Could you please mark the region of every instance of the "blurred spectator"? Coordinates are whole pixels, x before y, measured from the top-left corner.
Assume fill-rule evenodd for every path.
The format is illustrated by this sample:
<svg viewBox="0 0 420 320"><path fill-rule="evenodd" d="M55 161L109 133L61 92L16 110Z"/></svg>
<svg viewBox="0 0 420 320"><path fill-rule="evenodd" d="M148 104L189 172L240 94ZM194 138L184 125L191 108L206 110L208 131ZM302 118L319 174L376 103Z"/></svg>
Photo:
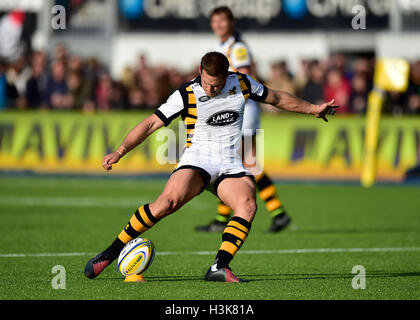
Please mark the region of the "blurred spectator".
<svg viewBox="0 0 420 320"><path fill-rule="evenodd" d="M351 79L353 75L351 70L348 70L348 66L347 57L342 53L337 53L333 55L332 55L330 59L329 58L330 64L329 69L335 69L339 71L344 80L345 81L350 82Z"/></svg>
<svg viewBox="0 0 420 320"><path fill-rule="evenodd" d="M389 113L394 115L398 115L403 113L404 105L404 94L397 92L387 92L385 102L384 111L385 113Z"/></svg>
<svg viewBox="0 0 420 320"><path fill-rule="evenodd" d="M410 82L409 87L406 94L407 100L405 104L406 106L406 113L413 114L420 114L420 60L412 65L410 75Z"/></svg>
<svg viewBox="0 0 420 320"><path fill-rule="evenodd" d="M0 110L1 110L7 107L8 98L7 89L7 81L6 77L7 67L6 63L2 61L0 61Z"/></svg>
<svg viewBox="0 0 420 320"><path fill-rule="evenodd" d="M129 99L128 97L129 102L128 102L130 110L137 110L146 109L146 101L144 91L138 86L132 88L129 92Z"/></svg>
<svg viewBox="0 0 420 320"><path fill-rule="evenodd" d="M84 69L85 77L88 78L94 85L97 83L99 75L102 71L102 67L98 61L95 57L90 57L87 61L85 65L85 71Z"/></svg>
<svg viewBox="0 0 420 320"><path fill-rule="evenodd" d="M15 87L16 93L11 102L9 97L9 104L16 106L21 109L25 109L27 104L25 97L26 87L26 83L31 75L31 68L27 64L27 60L25 56L19 56L9 65L9 69L7 73L7 77L8 83Z"/></svg>
<svg viewBox="0 0 420 320"><path fill-rule="evenodd" d="M130 67L125 67L122 74L121 79L121 83L127 90L131 90L136 84L136 80L135 73Z"/></svg>
<svg viewBox="0 0 420 320"><path fill-rule="evenodd" d="M78 56L73 56L69 58L68 61L67 65L68 71L83 72L84 66L82 58Z"/></svg>
<svg viewBox="0 0 420 320"><path fill-rule="evenodd" d="M189 72L186 72L184 76L184 82L192 80L199 75L199 67L200 66L196 65L192 67Z"/></svg>
<svg viewBox="0 0 420 320"><path fill-rule="evenodd" d="M296 92L292 76L288 69L286 62L280 61L271 64L270 72L271 71L269 79L265 83L266 86L272 89L285 91L294 95ZM275 113L280 112L280 110L268 104L260 104L261 108L266 112Z"/></svg>
<svg viewBox="0 0 420 320"><path fill-rule="evenodd" d="M70 93L70 108L74 110L79 110L90 111L94 109L92 95L92 85L89 80L85 79L82 72L74 70L69 73L67 77L67 85L69 89Z"/></svg>
<svg viewBox="0 0 420 320"><path fill-rule="evenodd" d="M169 92L170 90L171 92L177 89L186 81L181 73L175 68L169 68L168 73L168 78L170 86Z"/></svg>
<svg viewBox="0 0 420 320"><path fill-rule="evenodd" d="M16 98L17 100L18 94L16 88L13 83L10 83L7 76L8 66L4 61L0 61L0 110L2 110L6 108L11 105L14 105Z"/></svg>
<svg viewBox="0 0 420 320"><path fill-rule="evenodd" d="M71 107L73 110L94 111L94 97L93 92L95 83L95 79L92 75L85 71L85 66L83 60L78 56L73 56L68 59L67 82L71 95Z"/></svg>
<svg viewBox="0 0 420 320"><path fill-rule="evenodd" d="M293 80L293 77L289 71L287 65L285 61L282 61L271 64L271 74L269 79L267 82L267 86L273 89L285 91L292 94L295 94L295 88Z"/></svg>
<svg viewBox="0 0 420 320"><path fill-rule="evenodd" d="M372 58L371 59L362 57L360 58L356 58L353 64L352 68L353 76L357 74L362 74L365 78L367 82L367 91L370 92L373 88L373 82L374 72L375 60L376 59Z"/></svg>
<svg viewBox="0 0 420 320"><path fill-rule="evenodd" d="M43 108L48 108L61 110L71 108L72 104L70 93L67 85L66 78L66 73L65 64L60 60L55 60L51 66L51 73L49 78L47 84L44 96L44 103Z"/></svg>
<svg viewBox="0 0 420 320"><path fill-rule="evenodd" d="M296 91L299 96L301 94L303 89L309 80L310 78L310 74L311 62L307 59L302 59L300 62L300 68L295 78L295 81Z"/></svg>
<svg viewBox="0 0 420 320"><path fill-rule="evenodd" d="M306 83L302 90L300 97L305 100L310 101L315 104L322 104L324 101L323 93L323 89L324 77L325 77L323 67L319 61L316 60L309 63L309 79Z"/></svg>
<svg viewBox="0 0 420 320"><path fill-rule="evenodd" d="M65 65L67 65L69 56L69 53L67 47L63 44L58 44L54 49L52 59L55 60L59 61Z"/></svg>
<svg viewBox="0 0 420 320"><path fill-rule="evenodd" d="M119 110L119 111L127 109L127 101L126 90L123 84L119 82L115 82L112 87L111 91L110 102L112 111L113 110Z"/></svg>
<svg viewBox="0 0 420 320"><path fill-rule="evenodd" d="M366 112L368 100L369 88L368 79L366 74L359 72L353 76L350 100L349 101L350 111L357 114L361 114Z"/></svg>
<svg viewBox="0 0 420 320"><path fill-rule="evenodd" d="M146 108L156 108L160 102L159 91L158 92L159 85L156 74L148 69L146 72L144 72L142 77L139 82L140 82L140 85L144 91L145 97L145 104Z"/></svg>
<svg viewBox="0 0 420 320"><path fill-rule="evenodd" d="M40 107L40 106L43 101L43 92L45 91L47 82L46 67L46 54L43 52L36 52L32 55L31 64L31 75L27 81L25 86L25 90L26 106L31 109Z"/></svg>
<svg viewBox="0 0 420 320"><path fill-rule="evenodd" d="M103 111L107 111L111 110L111 97L113 85L113 81L110 75L109 74L104 72L100 76L95 91L96 103L98 110Z"/></svg>
<svg viewBox="0 0 420 320"><path fill-rule="evenodd" d="M7 108L29 109L46 108L53 110L73 110L86 112L120 110L153 110L166 100L168 96L182 84L198 76L198 65L193 66L190 70L182 71L176 67L159 64L151 65L144 54L138 55L137 66L126 66L118 79L114 79L103 65L94 57L86 59L70 53L65 45L59 44L51 51L50 58L46 52L35 52L27 57L17 55L16 59L0 62L0 110ZM351 113L362 114L366 112L369 92L372 90L375 59L364 56L356 57L352 60L346 55L340 53L319 61L302 60L300 70L295 78L291 73L285 61L278 61L271 65L270 74L267 80L257 78L271 88L285 91L317 104L334 99L340 107L339 113ZM420 114L420 60L412 64L410 76L410 83L407 91L402 93L388 92L384 112L394 114ZM280 110L269 105L261 104L262 110L266 112L280 112ZM49 58L53 62L48 66Z"/></svg>
<svg viewBox="0 0 420 320"><path fill-rule="evenodd" d="M338 113L348 113L350 110L349 106L349 102L351 91L351 87L349 82L340 69L334 68L329 70L327 74L326 82L323 89L324 97L324 101L330 101L334 99L336 104L340 106L337 110Z"/></svg>
<svg viewBox="0 0 420 320"><path fill-rule="evenodd" d="M356 58L353 64L353 70L352 70L354 74L363 74L368 78L366 79L371 79L373 76L373 68L371 68L371 64L369 60L365 58Z"/></svg>
<svg viewBox="0 0 420 320"><path fill-rule="evenodd" d="M171 87L168 74L167 69L164 65L157 65L154 69L153 73L154 71L155 78L153 79L154 81L155 87L157 91L157 99L156 103L149 105L151 108L155 108L166 100L168 96L172 93L171 91Z"/></svg>

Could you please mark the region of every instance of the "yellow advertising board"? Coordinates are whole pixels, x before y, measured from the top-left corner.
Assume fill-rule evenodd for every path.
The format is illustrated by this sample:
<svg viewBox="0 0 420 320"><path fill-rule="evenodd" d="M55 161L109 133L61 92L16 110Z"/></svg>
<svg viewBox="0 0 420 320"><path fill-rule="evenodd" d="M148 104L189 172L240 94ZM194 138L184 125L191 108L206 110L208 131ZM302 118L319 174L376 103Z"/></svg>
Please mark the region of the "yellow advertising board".
<svg viewBox="0 0 420 320"><path fill-rule="evenodd" d="M41 173L104 173L101 163L104 155L116 149L130 129L151 113L114 113L89 115L78 113L1 113L0 118L0 171L29 171ZM362 170L366 118L360 116L334 117L327 123L309 116L299 116L288 114L278 115L263 115L262 120L264 151L264 169L277 178L315 180L359 180ZM377 176L379 180L399 181L403 179L406 171L420 164L420 117L384 117L381 122L378 138ZM168 146L178 142L182 147L186 142L181 133L186 131L175 120L169 129L160 129L151 136L141 145L124 157L118 165L114 166L113 172L121 174L168 173L173 170L182 148L175 146L176 153L169 155ZM166 158L172 160L167 163L161 160ZM171 135L176 138L171 140Z"/></svg>

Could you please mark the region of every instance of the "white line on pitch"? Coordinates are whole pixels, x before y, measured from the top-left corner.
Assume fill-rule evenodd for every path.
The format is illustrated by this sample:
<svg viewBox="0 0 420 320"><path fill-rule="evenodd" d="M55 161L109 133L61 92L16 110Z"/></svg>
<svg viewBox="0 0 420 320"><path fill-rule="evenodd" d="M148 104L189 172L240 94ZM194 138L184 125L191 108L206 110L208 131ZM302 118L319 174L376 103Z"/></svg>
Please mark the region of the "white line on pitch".
<svg viewBox="0 0 420 320"><path fill-rule="evenodd" d="M30 206L53 207L108 207L117 208L119 207L130 208L148 200L142 197L124 198L115 198L115 199L108 197L19 197L11 196L9 197L0 197L0 205L21 206Z"/></svg>
<svg viewBox="0 0 420 320"><path fill-rule="evenodd" d="M135 197L119 198L114 198L107 196L99 197L101 196L89 197L60 197L15 196L11 196L7 197L0 197L0 205L6 205L16 207L62 207L85 208L137 208L140 204L149 202L154 198ZM194 200L185 205L186 208L190 207L196 210L201 210L206 207L211 207L211 204L201 203L203 202L198 203Z"/></svg>
<svg viewBox="0 0 420 320"><path fill-rule="evenodd" d="M389 248L319 248L297 249L268 250L247 250L239 251L238 254L291 254L314 253L346 253L369 252L401 252L420 251L420 247L393 247ZM78 256L92 256L96 253L76 252L71 253L20 253L0 254L0 258L8 258L31 257L55 257ZM169 251L167 252L161 251L163 252L156 252L157 255L213 255L217 251L204 251L182 252Z"/></svg>
<svg viewBox="0 0 420 320"><path fill-rule="evenodd" d="M0 187L28 188L29 189L39 188L54 189L78 189L76 190L85 189L109 189L113 184L114 186L114 181L105 179L101 180L89 179L73 180L73 178L69 178L70 180L66 178L61 178L49 180L42 179L38 179L34 180L33 178L21 179L5 179L3 178L0 182ZM125 188L130 189L138 187L144 181L140 180L121 180L117 182L118 184L118 188Z"/></svg>

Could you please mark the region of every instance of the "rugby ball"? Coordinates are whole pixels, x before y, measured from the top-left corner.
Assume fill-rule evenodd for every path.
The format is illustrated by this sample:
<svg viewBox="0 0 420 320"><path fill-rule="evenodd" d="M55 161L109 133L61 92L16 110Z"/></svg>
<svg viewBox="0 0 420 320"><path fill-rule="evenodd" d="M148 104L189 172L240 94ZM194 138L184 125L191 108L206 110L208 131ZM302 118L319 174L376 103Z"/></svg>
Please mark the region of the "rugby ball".
<svg viewBox="0 0 420 320"><path fill-rule="evenodd" d="M153 260L155 253L154 245L150 240L143 238L136 238L131 241L124 247L119 256L118 261L118 268L121 273L125 276L130 276L136 274L140 274L144 272L149 267Z"/></svg>

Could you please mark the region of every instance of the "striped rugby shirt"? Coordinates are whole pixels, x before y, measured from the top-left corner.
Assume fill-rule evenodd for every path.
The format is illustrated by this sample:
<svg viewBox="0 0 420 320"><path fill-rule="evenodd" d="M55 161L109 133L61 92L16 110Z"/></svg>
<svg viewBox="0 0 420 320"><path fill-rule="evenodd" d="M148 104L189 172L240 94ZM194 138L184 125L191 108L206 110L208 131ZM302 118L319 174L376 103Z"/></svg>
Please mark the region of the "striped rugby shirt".
<svg viewBox="0 0 420 320"><path fill-rule="evenodd" d="M218 44L217 51L224 54L228 58L230 65L230 70L236 72L238 68L245 67L250 67L252 63L252 56L250 51L248 47L244 42L239 32L237 32L231 36L224 42Z"/></svg>
<svg viewBox="0 0 420 320"><path fill-rule="evenodd" d="M182 86L171 95L166 102L159 107L154 113L164 122L165 126L169 125L176 117L181 116L186 128L187 137L186 148L184 152L197 152L213 157L217 157L221 159L231 159L242 161L238 153L241 143L244 106L248 98L258 101L262 101L266 98L268 90L265 86L247 75L239 73L229 72L225 85L221 91L217 96L210 98L201 86L200 76Z"/></svg>

